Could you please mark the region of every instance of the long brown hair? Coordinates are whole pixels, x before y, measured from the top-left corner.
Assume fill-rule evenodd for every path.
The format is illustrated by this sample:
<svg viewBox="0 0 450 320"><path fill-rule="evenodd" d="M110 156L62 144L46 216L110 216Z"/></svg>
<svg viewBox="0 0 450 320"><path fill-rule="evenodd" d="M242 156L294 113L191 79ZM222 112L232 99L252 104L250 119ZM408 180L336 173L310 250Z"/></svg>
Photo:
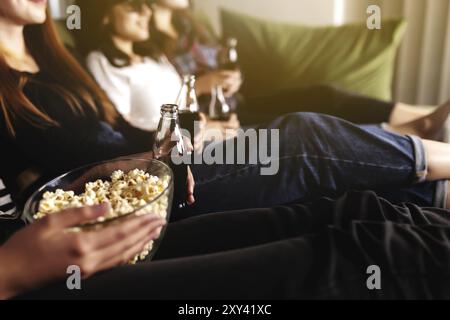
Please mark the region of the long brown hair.
<svg viewBox="0 0 450 320"><path fill-rule="evenodd" d="M64 46L57 33L51 17L48 13L45 24L25 26L24 35L28 50L37 63L41 71L45 73L52 81L51 85L53 90L63 98L74 114L83 114L83 105L92 108L99 116L103 120L114 126L117 117L117 113L107 96ZM3 114L8 132L12 136L16 136L15 121L19 119L24 120L32 125L42 128L59 125L59 123L40 110L24 94L23 89L27 81L26 75L17 72L11 68L0 53L0 110Z"/></svg>

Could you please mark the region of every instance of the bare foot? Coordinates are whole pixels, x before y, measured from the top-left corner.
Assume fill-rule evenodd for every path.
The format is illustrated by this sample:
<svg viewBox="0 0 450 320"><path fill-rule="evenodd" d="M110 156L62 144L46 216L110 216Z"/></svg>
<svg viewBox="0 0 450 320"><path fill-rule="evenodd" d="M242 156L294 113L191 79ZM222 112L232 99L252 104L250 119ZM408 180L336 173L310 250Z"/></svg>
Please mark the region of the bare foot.
<svg viewBox="0 0 450 320"><path fill-rule="evenodd" d="M424 139L436 140L439 136L442 131L450 113L450 101L438 107L439 108L431 114L401 125L389 125L388 129L401 134L409 134L418 136Z"/></svg>

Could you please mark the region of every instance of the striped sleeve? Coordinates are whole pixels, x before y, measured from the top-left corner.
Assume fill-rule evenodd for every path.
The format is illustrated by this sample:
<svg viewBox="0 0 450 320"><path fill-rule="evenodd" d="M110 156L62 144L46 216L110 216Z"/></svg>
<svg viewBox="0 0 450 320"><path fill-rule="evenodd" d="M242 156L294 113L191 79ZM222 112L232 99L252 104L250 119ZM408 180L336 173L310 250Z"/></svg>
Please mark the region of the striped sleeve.
<svg viewBox="0 0 450 320"><path fill-rule="evenodd" d="M0 219L13 219L17 218L18 214L18 212L11 196L7 190L5 185L4 184L2 179L0 179Z"/></svg>

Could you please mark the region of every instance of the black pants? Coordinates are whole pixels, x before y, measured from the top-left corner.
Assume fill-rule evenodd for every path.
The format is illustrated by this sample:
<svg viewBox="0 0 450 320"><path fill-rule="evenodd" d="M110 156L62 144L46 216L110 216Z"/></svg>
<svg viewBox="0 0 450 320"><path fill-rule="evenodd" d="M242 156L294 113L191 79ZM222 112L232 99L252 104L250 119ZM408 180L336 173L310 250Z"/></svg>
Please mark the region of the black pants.
<svg viewBox="0 0 450 320"><path fill-rule="evenodd" d="M360 193L353 192L336 201L325 199L306 205L301 205L215 214L197 217L171 224L168 229L155 261L142 263L136 266L125 266L97 275L82 283L82 291L68 291L62 283L19 297L29 299L62 298L66 299L79 298L212 299L304 299L326 299L345 298L382 299L450 298L450 212L436 209L421 209L413 205L394 206L370 192ZM367 286L367 267L377 265L381 271L381 290L369 290Z"/></svg>
<svg viewBox="0 0 450 320"><path fill-rule="evenodd" d="M341 118L356 124L370 124L387 122L395 104L391 102L387 102L349 92L330 86L312 86L310 87L300 88L283 91L273 95L258 98L246 97L244 102L239 104L238 112L242 125L249 125L257 123L264 123L282 115L297 112L313 112L327 114Z"/></svg>

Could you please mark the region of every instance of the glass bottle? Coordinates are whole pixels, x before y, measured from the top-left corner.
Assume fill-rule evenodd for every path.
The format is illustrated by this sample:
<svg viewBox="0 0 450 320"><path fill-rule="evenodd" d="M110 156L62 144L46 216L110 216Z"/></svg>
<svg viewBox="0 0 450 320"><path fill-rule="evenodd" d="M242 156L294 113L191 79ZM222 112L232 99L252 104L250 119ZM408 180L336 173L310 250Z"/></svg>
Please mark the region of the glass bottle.
<svg viewBox="0 0 450 320"><path fill-rule="evenodd" d="M218 53L217 57L218 69L226 71L234 71L239 70L238 56L237 47L238 41L234 38L230 38L226 40L226 45ZM221 121L228 121L231 115L231 109L229 105L226 100L222 87L218 86L212 90L212 97L209 109L209 115L211 119Z"/></svg>
<svg viewBox="0 0 450 320"><path fill-rule="evenodd" d="M211 120L222 121L229 121L231 114L231 108L226 100L225 96L223 92L223 88L221 86L217 86L212 89L211 95L211 99L209 109L209 117Z"/></svg>
<svg viewBox="0 0 450 320"><path fill-rule="evenodd" d="M228 38L225 45L223 49L219 51L217 59L219 69L223 70L236 71L240 69L237 48L238 43L237 39L233 38Z"/></svg>
<svg viewBox="0 0 450 320"><path fill-rule="evenodd" d="M178 112L178 106L174 104L166 104L161 107L161 116L155 138L153 150L155 159L162 161L172 168L174 175L174 207L181 209L187 206L186 202L187 196L187 184L188 166L186 160L190 158L190 152L186 146L179 126Z"/></svg>
<svg viewBox="0 0 450 320"><path fill-rule="evenodd" d="M192 145L195 146L194 142L195 134L200 132L200 126L203 119L199 111L199 106L195 89L196 77L192 75L187 75L183 77L183 82L182 87L178 96L176 104L178 105L179 111L179 120L180 128L184 129L188 131L190 135Z"/></svg>

